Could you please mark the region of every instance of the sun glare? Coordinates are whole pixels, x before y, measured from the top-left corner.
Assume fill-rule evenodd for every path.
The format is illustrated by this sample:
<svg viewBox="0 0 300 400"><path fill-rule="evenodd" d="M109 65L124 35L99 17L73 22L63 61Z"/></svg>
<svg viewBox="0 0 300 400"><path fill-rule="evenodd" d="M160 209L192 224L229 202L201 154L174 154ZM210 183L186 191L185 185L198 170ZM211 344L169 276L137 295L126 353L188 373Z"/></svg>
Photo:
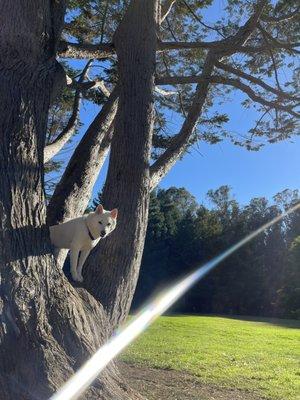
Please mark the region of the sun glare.
<svg viewBox="0 0 300 400"><path fill-rule="evenodd" d="M162 292L141 310L127 326L123 328L94 354L65 384L58 392L53 395L50 400L73 400L78 398L88 387L105 367L125 348L147 328L154 320L162 314L196 283L200 281L203 277L233 253L250 241L265 230L291 213L300 208L300 203L279 215L269 222L247 236L240 241L187 276Z"/></svg>

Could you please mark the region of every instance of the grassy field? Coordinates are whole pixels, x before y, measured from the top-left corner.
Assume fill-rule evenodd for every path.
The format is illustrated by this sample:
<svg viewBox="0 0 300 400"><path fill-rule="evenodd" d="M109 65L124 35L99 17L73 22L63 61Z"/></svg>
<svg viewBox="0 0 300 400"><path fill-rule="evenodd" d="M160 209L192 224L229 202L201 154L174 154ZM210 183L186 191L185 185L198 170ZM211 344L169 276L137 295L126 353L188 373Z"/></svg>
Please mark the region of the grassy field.
<svg viewBox="0 0 300 400"><path fill-rule="evenodd" d="M142 364L157 368L170 369L185 371L198 376L202 382L224 387L232 387L249 390L271 399L290 400L300 399L300 323L295 321L260 319L251 320L235 319L213 316L163 316L145 332L122 356L123 361L135 364Z"/></svg>

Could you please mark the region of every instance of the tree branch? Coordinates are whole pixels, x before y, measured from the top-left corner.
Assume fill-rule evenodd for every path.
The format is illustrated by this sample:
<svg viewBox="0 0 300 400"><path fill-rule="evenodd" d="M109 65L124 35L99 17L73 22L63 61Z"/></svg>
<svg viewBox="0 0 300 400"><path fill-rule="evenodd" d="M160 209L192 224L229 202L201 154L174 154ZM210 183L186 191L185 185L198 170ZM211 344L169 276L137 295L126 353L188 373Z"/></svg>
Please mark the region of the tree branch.
<svg viewBox="0 0 300 400"><path fill-rule="evenodd" d="M257 3L255 7L255 12L245 25L232 37L225 38L219 41L203 42L158 42L158 51L190 49L196 49L201 48L218 51L229 54L236 52L248 54L264 52L268 50L268 46L243 46L256 26L260 18L264 21L269 21L270 17L262 17L262 11L267 1L262 0ZM92 44L90 43L72 43L61 40L58 50L58 56L65 58L76 58L81 59L85 58L104 59L114 55L115 51L113 43ZM272 46L279 49L285 49L299 54L299 51L294 48L299 46L299 43L294 43L282 42L272 38ZM166 3L162 10L162 21L167 17L176 0L166 0ZM290 14L289 18L295 17L297 13L296 11ZM238 39L240 44L234 42L233 38ZM274 17L271 22L276 22Z"/></svg>
<svg viewBox="0 0 300 400"><path fill-rule="evenodd" d="M256 4L254 13L249 19L244 26L240 28L234 36L225 38L219 41L203 42L200 41L196 42L160 42L158 45L158 49L162 51L171 50L194 49L202 48L212 50L223 54L224 55L230 55L237 52L242 53L250 54L263 52L270 50L268 45L256 47L257 46L244 46L244 45L251 35L257 26L262 14L266 1L260 1ZM273 38L266 30L265 33L268 37L273 47L279 49L285 49L296 53L300 52L294 47L298 47L300 43L297 42L293 43L279 41Z"/></svg>
<svg viewBox="0 0 300 400"><path fill-rule="evenodd" d="M259 95L256 94L253 89L248 86L237 79L230 78L217 76L215 76L211 79L215 82L213 83L218 83L226 85L232 86L244 92L251 99L255 102L259 103L267 107L271 107L275 110L279 110L284 111L297 118L299 118L300 114L294 111L292 106L284 105L281 104L277 101L270 101L265 99Z"/></svg>
<svg viewBox="0 0 300 400"><path fill-rule="evenodd" d="M235 35L218 41L206 42L162 42L158 43L158 50L188 49L197 48L204 48L220 52L224 55L227 54L231 54L237 51L243 52L248 50L242 48L242 46L250 36L255 28L266 3L266 0L260 0L254 7L254 13L245 24L245 25L241 27ZM72 58L89 58L100 59L107 58L115 54L115 51L113 43L100 44L80 43L72 43L64 41L61 41L59 46L58 53L61 57ZM176 2L167 0L167 4L171 7ZM167 8L164 17L166 18L170 9L170 8Z"/></svg>
<svg viewBox="0 0 300 400"><path fill-rule="evenodd" d="M223 37L225 37L221 30L215 27L210 26L204 23L198 16L189 4L184 0L183 1L183 2L186 7L190 12L193 17L203 26L207 29L212 30L216 32Z"/></svg>
<svg viewBox="0 0 300 400"><path fill-rule="evenodd" d="M242 91L247 94L249 98L256 102L268 107L275 109L284 111L298 118L299 114L293 110L292 106L283 105L276 101L270 101L265 99L259 95L256 94L252 88L240 81L240 80L223 76L213 75L209 77L204 77L202 75L198 76L186 76L164 77L156 77L156 84L161 85L165 85L188 84L196 83L198 84L207 82L207 83L228 85L236 88Z"/></svg>
<svg viewBox="0 0 300 400"><path fill-rule="evenodd" d="M272 16L263 16L261 19L262 21L272 23L278 23L287 21L293 19L299 15L300 8L299 7L294 11L289 13L278 17Z"/></svg>
<svg viewBox="0 0 300 400"><path fill-rule="evenodd" d="M187 147L196 126L206 100L211 80L212 74L216 61L225 55L233 54L239 48L245 44L252 34L256 27L264 7L268 2L265 0L260 0L254 7L254 12L244 25L238 30L236 34L231 37L215 42L211 42L211 49L208 53L205 62L202 73L199 80L191 107L179 133L171 140L171 144L166 150L154 163L150 168L151 180L151 188L153 189L168 172L184 152Z"/></svg>
<svg viewBox="0 0 300 400"><path fill-rule="evenodd" d="M158 42L158 50L162 51L175 50L181 50L188 49L186 50L195 49L200 49L198 48L208 49L220 52L224 52L224 55L229 55L233 53L243 53L248 54L259 53L264 52L268 50L268 46L258 46L260 47L252 46L236 46L233 48L224 45L221 41L203 42L197 41L199 42ZM275 48L280 49L285 49L298 54L300 53L295 47L299 46L299 43L286 43L277 41L273 43Z"/></svg>
<svg viewBox="0 0 300 400"><path fill-rule="evenodd" d="M227 56L235 53L236 52L242 52L246 50L243 46L247 41L250 37L257 26L258 22L263 11L264 7L268 2L265 0L259 0L254 6L254 12L244 25L238 29L238 31L234 35L218 41L206 42L162 42L158 44L158 48L161 50L190 49L195 48L203 48L212 50L220 56Z"/></svg>
<svg viewBox="0 0 300 400"><path fill-rule="evenodd" d="M87 59L91 58L98 59L105 59L115 55L114 44L98 44L98 45L86 43L85 44L73 43L62 41L59 46L58 55L63 58ZM222 41L203 42L199 41L195 42L164 42L158 41L157 51L179 50L188 49L196 49L201 48L218 51L223 49ZM241 46L235 48L235 52L250 54L263 52L267 50L268 46L261 46L257 47L253 46ZM281 48L280 47L277 43L277 48ZM293 47L292 43L291 47ZM292 50L292 48L288 50Z"/></svg>
<svg viewBox="0 0 300 400"><path fill-rule="evenodd" d="M106 86L103 80L89 80L85 82L83 82L71 81L69 85L70 86L80 90L80 91L84 91L92 89L98 89L107 97L109 97L110 93L109 89Z"/></svg>
<svg viewBox="0 0 300 400"><path fill-rule="evenodd" d="M59 57L67 58L90 59L105 59L115 54L114 47L113 43L92 44L88 43L72 43L64 41L61 41L59 45L58 52Z"/></svg>
<svg viewBox="0 0 300 400"><path fill-rule="evenodd" d="M155 91L159 94L163 96L169 96L173 95L177 93L176 91L168 91L158 87L157 85L155 88Z"/></svg>
<svg viewBox="0 0 300 400"><path fill-rule="evenodd" d="M165 0L165 1L162 7L161 8L161 13L160 24L166 19L170 12L172 8L176 1L177 0Z"/></svg>
<svg viewBox="0 0 300 400"><path fill-rule="evenodd" d="M268 48L272 47L275 48L290 50L299 53L299 51L295 49L295 47L299 47L300 43L298 42L283 42L274 38L271 34L264 29L261 24L258 24L258 27L262 34L266 42Z"/></svg>
<svg viewBox="0 0 300 400"><path fill-rule="evenodd" d="M259 86L268 91L278 96L278 98L292 100L300 100L300 98L296 97L295 97L291 94L287 93L282 90L277 89L265 83L265 82L258 78L253 76L233 67L230 65L220 62L216 62L216 67L240 77L247 80L252 83Z"/></svg>
<svg viewBox="0 0 300 400"><path fill-rule="evenodd" d="M85 78L89 68L93 60L89 60L80 75L78 82L78 86L75 93L74 97L73 108L71 115L68 122L66 126L53 142L45 146L44 151L44 163L45 163L51 160L63 147L70 139L75 132L78 121L81 100L82 96L81 92L80 85Z"/></svg>
<svg viewBox="0 0 300 400"><path fill-rule="evenodd" d="M268 51L270 55L272 61L275 77L276 82L279 90L282 90L281 87L279 80L278 74L277 67L274 55L272 49L272 48L268 40L267 32L263 29L261 25L259 24L258 28L262 35L263 39L266 44L267 48L268 46Z"/></svg>
<svg viewBox="0 0 300 400"><path fill-rule="evenodd" d="M48 206L48 223L53 224L58 222L62 222L69 218L73 218L84 213L91 196L92 190L101 168L108 152L113 133L113 123L117 109L119 89L116 87L112 92L109 98L88 128L74 152L60 181L57 186Z"/></svg>
<svg viewBox="0 0 300 400"><path fill-rule="evenodd" d="M201 80L198 84L194 95L193 102L179 133L172 139L169 147L165 151L154 163L150 168L151 185L151 189L155 188L161 180L169 171L184 152L189 143L190 138L195 128L202 111L207 95L209 89L210 79L216 59L214 54L209 52L206 58L201 76Z"/></svg>

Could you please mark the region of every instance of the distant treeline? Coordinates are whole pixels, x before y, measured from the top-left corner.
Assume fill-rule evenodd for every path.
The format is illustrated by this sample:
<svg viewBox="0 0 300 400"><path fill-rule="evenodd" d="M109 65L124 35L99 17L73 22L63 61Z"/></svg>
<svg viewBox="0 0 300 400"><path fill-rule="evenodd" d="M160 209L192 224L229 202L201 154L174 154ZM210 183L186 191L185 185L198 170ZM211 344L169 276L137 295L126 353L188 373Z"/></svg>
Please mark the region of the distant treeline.
<svg viewBox="0 0 300 400"><path fill-rule="evenodd" d="M147 235L140 276L132 308L138 307L155 292L223 251L288 208L300 201L298 191L286 190L274 196L274 202L270 205L265 198L254 198L245 206L240 205L232 198L229 187L223 186L207 194L211 207L199 205L191 194L183 188L160 189L152 194ZM230 257L185 295L174 308L176 312L235 314L295 318L300 318L300 212L295 212L270 228Z"/></svg>

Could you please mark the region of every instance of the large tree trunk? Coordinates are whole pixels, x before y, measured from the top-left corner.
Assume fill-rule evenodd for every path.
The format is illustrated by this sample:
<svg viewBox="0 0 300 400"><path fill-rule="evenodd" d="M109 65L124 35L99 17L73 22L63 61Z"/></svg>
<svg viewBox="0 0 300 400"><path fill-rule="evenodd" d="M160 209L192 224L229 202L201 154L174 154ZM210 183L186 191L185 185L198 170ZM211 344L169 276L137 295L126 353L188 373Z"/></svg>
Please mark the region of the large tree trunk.
<svg viewBox="0 0 300 400"><path fill-rule="evenodd" d="M111 326L114 327L125 319L128 314L137 281L144 243L147 224L149 196L149 163L153 126L153 99L157 29L157 23L159 19L158 0L140 0L131 2L125 17L119 26L114 38L114 43L118 58L119 88L120 86L119 102L115 125L115 132L112 142L109 169L103 193L103 204L108 209L119 207L118 225L113 234L99 245L89 258L85 267L84 275L85 285L101 302L110 315Z"/></svg>
<svg viewBox="0 0 300 400"><path fill-rule="evenodd" d="M59 67L54 57L56 44L64 14L64 2L1 0L0 5L0 159L0 351L0 374L1 400L19 400L46 399L53 393L108 336L108 321L104 309L83 289L76 291L66 280L55 264L50 248L48 231L45 224L46 215L43 188L43 153L48 107ZM138 398L123 385L113 365L111 366L85 395L85 399L133 399Z"/></svg>

